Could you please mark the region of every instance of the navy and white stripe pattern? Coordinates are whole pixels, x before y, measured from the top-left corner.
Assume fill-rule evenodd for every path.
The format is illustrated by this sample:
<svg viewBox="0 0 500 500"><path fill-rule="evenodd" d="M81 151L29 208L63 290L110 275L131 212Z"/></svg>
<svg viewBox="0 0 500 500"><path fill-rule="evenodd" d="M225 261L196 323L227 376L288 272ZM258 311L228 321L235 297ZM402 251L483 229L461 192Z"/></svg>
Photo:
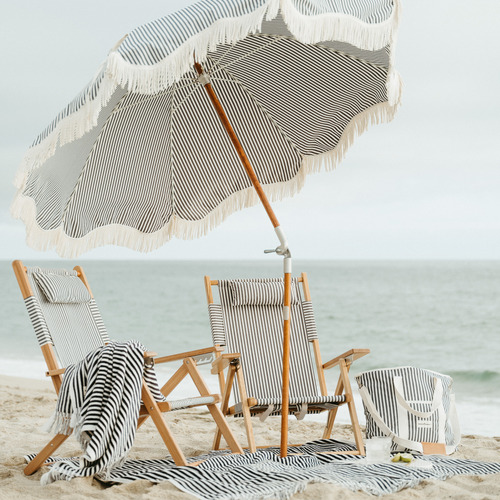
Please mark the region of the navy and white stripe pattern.
<svg viewBox="0 0 500 500"><path fill-rule="evenodd" d="M91 298L90 302L49 302L39 286L40 276L49 277L52 281L55 275L65 280L56 282L59 287L56 292L64 297L74 292L63 290L62 286L74 287L75 281L67 277L78 279L76 271L61 269L43 269L39 267L27 267L27 273L34 295L25 298L25 304L38 341L40 345L52 344L61 366L66 367L77 364L88 355L92 355L97 350L110 343L110 339L95 300ZM190 398L169 401L172 410L182 409L194 405L200 405L213 403L214 398L210 396ZM164 401L163 396L157 386L155 370L147 366L144 370L144 379L148 385L154 397L159 401ZM200 364L210 362L213 357L213 353L193 357Z"/></svg>
<svg viewBox="0 0 500 500"><path fill-rule="evenodd" d="M218 304L212 304L214 303L208 305L209 315L213 344L221 346L226 345L225 332L223 315L222 311L222 307Z"/></svg>
<svg viewBox="0 0 500 500"><path fill-rule="evenodd" d="M77 363L87 354L110 340L95 301L66 303L50 302L39 285L40 276L44 276L51 280L56 276L64 278L70 277L82 282L77 276L76 271L61 269L44 269L37 267L27 267L27 275L34 295L25 300L27 309L38 340L40 344L52 343L62 368ZM65 291L60 286L56 291L61 296L75 295L76 291ZM77 281L65 279L64 286L75 286ZM62 282L57 283L62 286Z"/></svg>
<svg viewBox="0 0 500 500"><path fill-rule="evenodd" d="M260 300L253 300L252 305L234 305L234 290L239 287L243 290L255 290L257 299L271 295L265 293L265 285L273 285L268 290L283 288L283 279L218 280L219 292L223 322L217 321L218 328L223 325L225 342L228 352L241 352L241 364L248 397L256 398L258 403L253 409L260 409L274 405L271 415L278 415L281 409L283 320L283 305L273 300L269 303L262 305ZM333 407L337 404L345 401L345 396L322 396L319 392L317 375L311 358L308 334L301 302L298 300L290 306L291 316L290 394L290 413L300 412L302 404L310 405L309 412L314 412ZM295 297L300 298L300 285L296 278L292 278L292 287ZM238 390L235 383L233 395L237 405L240 403ZM220 332L213 332L214 339L223 339Z"/></svg>
<svg viewBox="0 0 500 500"><path fill-rule="evenodd" d="M41 143L51 135L62 120L78 112L82 107L98 98L100 88L104 79L105 73L105 68L103 64L97 73L94 77L82 90L54 119L35 140L32 146L35 146ZM73 136L70 140L73 140L77 137Z"/></svg>
<svg viewBox="0 0 500 500"><path fill-rule="evenodd" d="M52 339L47 325L41 308L36 296L33 295L28 297L24 301L28 312L29 318L33 326L37 340L40 346L47 344L52 344Z"/></svg>
<svg viewBox="0 0 500 500"><path fill-rule="evenodd" d="M356 376L356 380L361 390L362 394L366 419L366 438L388 435L378 425L366 403L363 391L367 391L375 408L383 422L395 435L392 446L392 450L406 451L406 448L397 442L399 438L418 443L426 442L447 444L453 448L449 451L453 452L460 439L460 435L455 435L452 423L452 414L455 410L452 400L452 377L431 371L414 367L400 367L367 371ZM433 399L437 388L436 383L443 387L441 399L442 413L438 408L432 410ZM397 391L404 391L401 395L413 411L422 415L418 416L402 408L398 400ZM396 387L397 378L401 380L401 388ZM408 447L408 451L420 451ZM440 436L440 428L445 430Z"/></svg>
<svg viewBox="0 0 500 500"><path fill-rule="evenodd" d="M139 27L129 33L116 51L128 64L137 65L153 66L158 64L178 49L191 38L204 31L211 28L216 23L224 20L235 19L257 12L273 3L266 0L245 0L245 2L234 0L219 1L215 0L205 0L196 3L168 16L156 20ZM287 3L301 15L306 17L325 16L333 14L350 16L368 25L375 25L388 20L394 9L394 2L390 0L379 0L319 2L308 0L295 0Z"/></svg>
<svg viewBox="0 0 500 500"><path fill-rule="evenodd" d="M279 279L258 279L253 281L243 280L235 280L231 282L232 296L232 302L233 306L255 305L277 305L282 306L284 302L284 290L283 281ZM297 288L291 287L291 304L298 304Z"/></svg>
<svg viewBox="0 0 500 500"><path fill-rule="evenodd" d="M336 166L354 138L371 123L392 119L399 101L399 79L391 67L392 39L397 21L397 3L390 0L354 0L330 2L295 0L206 0L132 31L109 57L107 70L100 69L94 80L37 140L18 182L20 190L11 211L27 223L29 245L46 248L53 245L61 256L74 256L93 247L113 243L144 251L155 249L172 237L191 238L204 234L234 211L259 202L235 152L192 67L193 50L211 77L211 82L261 182L271 199L289 196L302 187L306 173ZM74 124L81 114L84 124ZM38 154L45 144L46 152Z"/></svg>
<svg viewBox="0 0 500 500"><path fill-rule="evenodd" d="M78 464L66 459L57 463L42 478L42 485L61 479L69 480L76 476L92 476L97 473L107 474L113 467L122 464L134 441L141 400L141 392L143 377L151 386L152 392L159 401L165 400L158 388L153 369L145 366L143 354L147 349L137 341L130 341L125 343L110 343L92 352L77 364L69 366L65 373L58 399L55 413L50 424L50 430L57 434L69 434L73 431L83 450L83 454Z"/></svg>
<svg viewBox="0 0 500 500"><path fill-rule="evenodd" d="M302 301L302 307L307 334L308 340L310 343L314 340L319 340L318 337L316 324L313 310L312 301Z"/></svg>
<svg viewBox="0 0 500 500"><path fill-rule="evenodd" d="M176 467L171 460L127 460L123 465L112 470L108 478L101 479L113 483L126 483L134 480L141 479L157 483L168 480L182 490L200 499L211 500L221 499L228 500L267 498L278 498L285 499L305 489L308 484L315 482L331 483L356 492L360 491L379 496L396 492L404 488L414 487L423 481L442 480L459 475L472 475L476 476L500 473L500 464L448 458L436 455L421 458L433 466L429 469L420 469L398 464L377 464L367 465L364 459L355 455L332 455L324 452L356 450L354 446L332 440L319 440L297 447L290 447L288 457L279 458L279 448L258 449L255 454L235 455L225 455L219 452L187 459L191 461L206 460L196 467Z"/></svg>
<svg viewBox="0 0 500 500"><path fill-rule="evenodd" d="M84 284L75 273L61 274L37 272L33 272L32 275L48 301L52 303L88 303L91 299L90 293Z"/></svg>

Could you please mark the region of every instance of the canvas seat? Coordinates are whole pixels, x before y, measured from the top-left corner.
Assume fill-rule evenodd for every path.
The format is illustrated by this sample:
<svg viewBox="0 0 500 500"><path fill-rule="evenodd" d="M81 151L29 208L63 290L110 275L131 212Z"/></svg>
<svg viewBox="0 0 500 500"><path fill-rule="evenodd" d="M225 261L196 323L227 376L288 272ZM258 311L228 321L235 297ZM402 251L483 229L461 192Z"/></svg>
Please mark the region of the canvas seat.
<svg viewBox="0 0 500 500"><path fill-rule="evenodd" d="M281 414L282 389L283 323L283 279L212 280L205 275L205 285L207 296L210 322L214 345L218 348L224 347L229 353L217 352L211 373L218 373L222 397L222 411L225 415L244 416L250 451L256 448L250 416L255 415L267 416ZM292 279L292 287L290 313L291 323L289 414L295 414L300 420L308 413L329 412L323 438L328 439L331 435L338 407L344 405L348 406L358 454L365 454L348 374L351 364L357 359L369 353L369 349L352 349L326 363L322 363L306 272L299 277ZM335 366L339 366L340 374L334 393L328 393L324 371ZM219 449L221 434L217 431L214 441L214 448ZM212 286L218 289L219 303L214 302ZM229 403L231 391L235 402L231 407Z"/></svg>
<svg viewBox="0 0 500 500"><path fill-rule="evenodd" d="M110 342L108 334L82 268L77 265L74 270L54 269L44 269L37 267L26 268L20 260L13 261L13 267L34 329L48 368L46 375L51 377L55 390L59 394L63 378L65 367L77 363L92 351ZM174 361L182 361L182 365L160 390L164 397L168 396L183 379L189 375L197 389L200 396L174 401L158 401L143 379L141 397L142 403L139 414L138 426L142 425L150 415L176 465L188 465L185 457L170 431L161 413L176 410L205 405L224 436L233 452L242 453L242 449L234 437L217 405L220 400L220 395L210 393L197 368L197 362L210 360L217 348L211 347L203 349L158 358L155 352L144 352L144 363L155 364ZM55 451L69 436L64 434L57 434L33 460L25 467L25 474L32 474L42 466L49 455L53 455Z"/></svg>

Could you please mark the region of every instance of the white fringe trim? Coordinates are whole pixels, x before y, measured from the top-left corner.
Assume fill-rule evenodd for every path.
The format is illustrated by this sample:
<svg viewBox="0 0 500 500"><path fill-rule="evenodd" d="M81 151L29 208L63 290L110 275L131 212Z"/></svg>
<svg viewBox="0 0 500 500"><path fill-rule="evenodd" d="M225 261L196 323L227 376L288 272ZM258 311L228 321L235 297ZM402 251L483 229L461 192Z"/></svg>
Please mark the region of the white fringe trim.
<svg viewBox="0 0 500 500"><path fill-rule="evenodd" d="M96 126L100 112L106 106L114 92L120 86L130 91L151 94L159 92L178 80L192 68L194 52L198 61L203 62L209 51L213 51L220 43L234 43L259 30L264 19L270 20L276 17L280 9L290 30L297 39L305 43L312 43L322 40L336 40L352 44L363 49L372 50L379 49L394 42L399 21L400 0L395 0L393 12L387 20L375 25L365 23L354 17L343 14L330 14L319 16L304 16L297 11L290 0L269 0L262 7L251 13L237 18L219 20L205 30L192 37L161 62L153 66L137 66L124 61L117 51L112 51L103 64L105 68L105 76L98 91L96 99L87 101L78 111L60 120L53 131L39 144L29 149L24 158L14 181L17 188L23 186L29 171L42 165L60 147L79 138ZM391 65L387 85L393 89L401 87L389 81L398 78ZM400 99L389 92L389 101L392 106Z"/></svg>
<svg viewBox="0 0 500 500"><path fill-rule="evenodd" d="M192 70L195 56L197 61L202 62L206 59L208 52L214 51L219 44L233 44L250 34L258 31L265 17L269 19L276 17L279 9L279 0L269 0L266 4L253 12L241 17L219 19L208 28L190 38L162 61L152 66L136 65L125 61L117 51L109 53L107 69L116 83L131 92L136 92L146 94L154 94L163 90L172 84L180 80L188 71Z"/></svg>
<svg viewBox="0 0 500 500"><path fill-rule="evenodd" d="M72 433L71 414L68 414L56 411L52 415L43 428L45 432L49 433L69 435Z"/></svg>
<svg viewBox="0 0 500 500"><path fill-rule="evenodd" d="M133 228L115 224L98 228L80 239L72 238L65 234L62 227L52 230L44 230L36 223L36 207L33 199L25 196L19 191L11 207L11 214L25 223L27 230L27 244L38 250L54 249L61 257L74 258L94 248L106 245L117 245L143 252L150 252L160 247L172 238L188 239L199 238L221 223L235 211L258 204L259 199L254 189L251 187L233 194L203 219L198 221L187 221L174 216L164 228L152 234L145 234ZM333 150L318 156L304 156L300 170L290 181L263 186L264 190L271 201L275 201L295 195L304 185L307 174L323 170L332 170L344 157L348 149L356 137L363 133L371 124L391 121L399 105L398 101L394 107L386 103L381 103L366 110L355 118L345 129L337 147ZM394 95L400 95L400 89L393 89ZM396 85L400 80L394 79Z"/></svg>
<svg viewBox="0 0 500 500"><path fill-rule="evenodd" d="M96 99L88 101L77 111L65 117L58 122L55 127L43 141L29 148L22 161L14 180L14 185L18 188L24 185L27 177L30 171L39 167L46 161L53 156L58 148L79 138L94 128L97 124L100 113L107 104L118 87L107 72L100 85Z"/></svg>
<svg viewBox="0 0 500 500"><path fill-rule="evenodd" d="M400 0L394 0L394 7L390 17L382 23L376 24L366 23L353 16L339 13L333 13L316 16L306 16L297 11L291 0L281 0L280 5L284 20L292 34L301 42L311 44L329 40L348 43L364 50L379 50L392 42L399 24L400 10Z"/></svg>

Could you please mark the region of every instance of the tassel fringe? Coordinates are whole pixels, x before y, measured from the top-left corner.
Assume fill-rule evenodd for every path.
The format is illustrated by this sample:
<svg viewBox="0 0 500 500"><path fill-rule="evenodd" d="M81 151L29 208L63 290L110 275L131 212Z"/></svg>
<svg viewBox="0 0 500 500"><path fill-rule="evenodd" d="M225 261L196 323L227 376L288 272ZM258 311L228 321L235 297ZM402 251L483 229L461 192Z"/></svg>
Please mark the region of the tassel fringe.
<svg viewBox="0 0 500 500"><path fill-rule="evenodd" d="M26 224L28 245L38 250L55 249L61 257L74 258L94 248L106 245L114 245L126 247L141 252L150 252L160 247L172 238L193 239L206 235L209 231L220 224L230 215L236 211L258 204L259 199L254 189L251 187L233 194L225 200L214 210L203 219L198 221L187 221L174 216L165 227L155 233L145 234L133 228L116 224L98 228L80 239L72 238L65 234L62 226L52 230L44 230L36 223L36 207L33 199L25 196L19 191L11 207L12 216L21 220ZM353 141L371 125L392 120L399 104L398 100L393 107L385 102L368 109L353 120L345 130L336 148L321 155L303 157L301 168L294 178L286 182L262 186L271 201L277 201L294 195L304 187L306 176L310 173L333 170L342 160ZM397 87L392 90L394 96L400 96L400 80L396 78L392 80Z"/></svg>
<svg viewBox="0 0 500 500"><path fill-rule="evenodd" d="M83 104L77 111L60 119L50 133L39 143L32 146L25 155L14 181L16 188L22 188L30 171L40 166L55 153L58 148L81 137L96 126L100 112L107 104L119 86L132 92L153 94L163 90L171 84L180 80L192 67L194 52L198 61L203 62L206 58L209 51L213 51L221 43L229 44L234 43L259 30L264 19L270 20L275 18L281 9L286 24L297 39L305 43L313 43L323 40L336 40L348 43L367 50L379 49L394 42L399 21L400 0L395 0L393 12L389 18L383 22L375 25L368 24L346 14L329 14L313 17L304 15L297 11L290 0L268 0L262 7L247 15L231 19L221 19L202 32L195 35L162 61L154 66L136 66L125 61L116 49L111 52L99 70L98 75L104 70L104 76L94 99L88 91ZM401 85L391 80L400 79L391 64L387 85L388 89L399 89ZM399 96L389 92L389 102L392 106L399 100Z"/></svg>
<svg viewBox="0 0 500 500"><path fill-rule="evenodd" d="M393 11L388 19L378 24L369 24L349 15L337 13L326 14L318 16L306 16L297 11L291 0L281 0L280 5L284 20L292 34L301 42L311 44L327 40L333 40L350 44L365 50L378 50L392 43L399 24L400 12L400 0L395 0Z"/></svg>
<svg viewBox="0 0 500 500"><path fill-rule="evenodd" d="M76 111L65 117L60 120L52 131L41 142L30 147L24 157L14 180L14 184L18 189L25 184L28 175L30 171L39 167L47 160L54 155L57 149L66 144L78 139L91 130L97 125L99 115L102 110L108 103L110 99L118 87L108 74L105 75L100 85L98 94L94 100L87 96L86 103Z"/></svg>

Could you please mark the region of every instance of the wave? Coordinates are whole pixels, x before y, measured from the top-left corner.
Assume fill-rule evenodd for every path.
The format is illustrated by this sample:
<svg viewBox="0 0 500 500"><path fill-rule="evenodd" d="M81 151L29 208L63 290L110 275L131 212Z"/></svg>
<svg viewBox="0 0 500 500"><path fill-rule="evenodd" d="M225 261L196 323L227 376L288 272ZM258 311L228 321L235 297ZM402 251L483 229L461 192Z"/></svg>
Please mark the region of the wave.
<svg viewBox="0 0 500 500"><path fill-rule="evenodd" d="M463 400L464 396L475 399L480 398L482 399L500 401L500 373L492 370L477 371L473 370L465 370L461 371L453 371L446 373L454 379L453 387L458 399Z"/></svg>
<svg viewBox="0 0 500 500"><path fill-rule="evenodd" d="M490 383L493 382L500 382L500 373L495 371L489 370L480 371L470 370L466 370L462 371L453 371L448 373L454 380L459 381L469 381Z"/></svg>

